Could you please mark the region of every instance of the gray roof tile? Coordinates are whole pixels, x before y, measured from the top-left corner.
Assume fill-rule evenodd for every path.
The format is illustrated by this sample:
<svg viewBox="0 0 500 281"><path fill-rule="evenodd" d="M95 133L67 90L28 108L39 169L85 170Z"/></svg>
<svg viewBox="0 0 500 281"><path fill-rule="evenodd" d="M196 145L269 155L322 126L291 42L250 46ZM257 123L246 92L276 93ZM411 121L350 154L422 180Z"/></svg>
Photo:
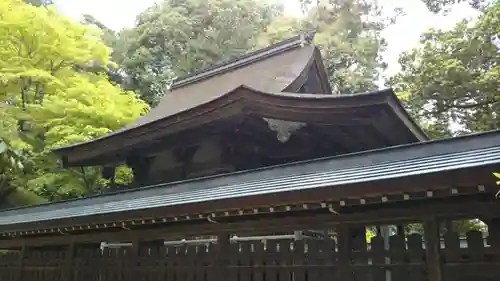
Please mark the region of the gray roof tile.
<svg viewBox="0 0 500 281"><path fill-rule="evenodd" d="M226 175L143 188L112 194L18 209L7 210L0 213L0 225L7 225L78 217L152 208L204 202L220 199L227 199L325 187L333 187L350 184L383 180L475 167L500 163L500 133L500 131L447 140L408 145L304 162Z"/></svg>

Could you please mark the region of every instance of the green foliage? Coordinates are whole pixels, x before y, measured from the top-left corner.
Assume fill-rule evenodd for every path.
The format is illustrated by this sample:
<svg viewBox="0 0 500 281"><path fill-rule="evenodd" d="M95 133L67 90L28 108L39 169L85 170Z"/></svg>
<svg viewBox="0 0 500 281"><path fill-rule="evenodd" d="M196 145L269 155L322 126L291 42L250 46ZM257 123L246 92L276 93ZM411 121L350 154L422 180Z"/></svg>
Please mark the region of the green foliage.
<svg viewBox="0 0 500 281"><path fill-rule="evenodd" d="M126 53L115 55L130 78L129 88L139 91L142 98L152 104L156 104L163 94L164 95L173 79L201 69L215 62L226 60L246 52L255 47L257 34L268 25L272 16L279 10L275 7L258 1L236 0L192 0L186 1L166 0L149 8L137 17L137 26L132 30L121 31L120 36L126 36L128 42L116 42L122 46L114 51Z"/></svg>
<svg viewBox="0 0 500 281"><path fill-rule="evenodd" d="M156 104L165 93L174 78L186 75L218 62L230 59L254 49L274 43L295 35L300 31L309 30L313 27L317 29L316 43L322 50L331 83L337 92L345 94L374 90L381 70L385 67L380 55L386 46L379 32L389 23L380 15L380 9L371 1L332 1L310 9L305 18L297 18L283 14L281 8L258 1L236 0L223 0L203 1L199 0L183 1L166 0L148 9L138 16L136 28L120 32L118 40L113 43L113 56L129 77L127 88L140 92L142 98L151 104Z"/></svg>
<svg viewBox="0 0 500 281"><path fill-rule="evenodd" d="M137 98L134 93L125 92L118 86L111 84L104 73L89 70L93 65L105 69L110 62L110 49L103 44L99 30L90 28L58 14L53 8L41 8L29 5L17 0L10 0L0 3L0 66L0 101L7 105L6 115L8 120L18 120L17 125L14 121L8 124L12 144L23 150L26 156L24 176L12 179L11 184L31 190L51 200L55 199L79 196L98 191L107 185L101 178L99 166L81 169L58 170L59 159L50 151L55 148L93 139L102 136L135 120L147 111L148 106Z"/></svg>
<svg viewBox="0 0 500 281"><path fill-rule="evenodd" d="M467 3L472 7L476 9L480 9L484 7L485 3L489 1L486 0L422 0L422 2L426 5L429 10L430 11L434 13L441 13L439 12L447 13L449 10L449 6L456 4L465 3Z"/></svg>
<svg viewBox="0 0 500 281"><path fill-rule="evenodd" d="M51 0L24 0L25 3L33 5L38 7L43 6L47 6L53 4L53 1Z"/></svg>
<svg viewBox="0 0 500 281"><path fill-rule="evenodd" d="M364 1L353 0L349 1L320 1L309 9L303 19L284 16L278 17L271 23L266 32L260 34L259 44L265 45L279 41L296 34L301 30L315 28L317 32L315 39L315 43L321 50L330 83L335 92L342 94L350 94L371 91L377 89L376 81L378 80L380 73L386 66L381 57L381 53L385 48L386 44L380 33L389 23L388 19L382 17L380 10L374 1Z"/></svg>
<svg viewBox="0 0 500 281"><path fill-rule="evenodd" d="M438 13L442 12L445 13L449 11L449 7L454 4L467 3L472 7L476 9L480 9L484 7L484 5L489 1L485 0L419 0L424 3L429 10L434 13ZM308 7L309 7L313 4L318 4L325 1L319 0L298 0L301 6L303 11L307 11ZM330 0L326 2L334 2L337 0Z"/></svg>
<svg viewBox="0 0 500 281"><path fill-rule="evenodd" d="M500 173L493 173L493 174L499 181L496 182L497 185L500 185Z"/></svg>
<svg viewBox="0 0 500 281"><path fill-rule="evenodd" d="M421 41L421 47L402 54L399 60L403 71L391 78L391 83L396 89L405 96L407 106L410 112L423 124L425 129L434 137L441 137L461 133L478 132L500 128L500 79L500 47L498 35L500 31L500 1L486 9L486 11L476 22L472 23L465 21L459 23L451 30L430 30L423 35Z"/></svg>
<svg viewBox="0 0 500 281"><path fill-rule="evenodd" d="M24 171L24 162L27 160L21 152L13 148L7 140L5 132L6 132L3 119L0 122L0 209L18 206L39 204L46 202L43 198L21 187L17 187L12 184L14 178L21 176Z"/></svg>

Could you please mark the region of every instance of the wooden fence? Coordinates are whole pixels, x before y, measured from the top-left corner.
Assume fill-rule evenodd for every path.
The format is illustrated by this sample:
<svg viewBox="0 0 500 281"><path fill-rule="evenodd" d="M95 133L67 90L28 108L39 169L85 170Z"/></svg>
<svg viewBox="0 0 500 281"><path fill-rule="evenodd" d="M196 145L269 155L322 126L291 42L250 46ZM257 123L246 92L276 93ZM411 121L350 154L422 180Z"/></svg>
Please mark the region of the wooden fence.
<svg viewBox="0 0 500 281"><path fill-rule="evenodd" d="M350 272L351 280L362 281L428 281L425 246L421 235L413 234L408 236L399 235L391 236L386 250L382 237L374 237L368 245L365 239L358 239L351 244L348 255L342 255L334 239L322 240L303 240L255 241L231 243L222 253L216 244L180 246L165 246L160 243L141 243L137 248L131 247L99 249L99 245L78 245L71 248L61 247L27 248L22 252L10 251L0 255L0 281L189 281L332 281L339 280L339 271L346 270ZM467 234L467 247L461 247L458 235L454 233L444 235L444 246L440 250L444 280L449 281L500 281L500 261L489 251L480 232L472 231Z"/></svg>

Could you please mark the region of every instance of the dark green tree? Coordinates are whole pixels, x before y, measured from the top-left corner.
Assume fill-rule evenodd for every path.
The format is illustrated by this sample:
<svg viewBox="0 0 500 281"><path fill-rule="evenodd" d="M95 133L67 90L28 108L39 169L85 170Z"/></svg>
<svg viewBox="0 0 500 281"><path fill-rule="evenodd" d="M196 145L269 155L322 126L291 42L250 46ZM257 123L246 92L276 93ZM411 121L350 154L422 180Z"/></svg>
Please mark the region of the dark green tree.
<svg viewBox="0 0 500 281"><path fill-rule="evenodd" d="M120 39L115 49L115 57L128 76L130 89L136 90L144 100L151 104L156 104L161 96L166 92L173 79L190 73L217 62L229 59L255 48L257 35L267 27L274 15L280 11L278 7L257 1L235 0L218 0L214 1L192 0L188 1L166 0L149 8L137 17L137 26L131 30L125 30L120 33L120 37L126 37L126 41Z"/></svg>
<svg viewBox="0 0 500 281"><path fill-rule="evenodd" d="M500 21L500 2L488 7L476 22L461 21L451 30L430 30L422 35L420 47L402 54L399 60L402 71L390 79L390 84L395 87L414 117L418 119L432 137L438 138L455 134L486 131L500 128Z"/></svg>

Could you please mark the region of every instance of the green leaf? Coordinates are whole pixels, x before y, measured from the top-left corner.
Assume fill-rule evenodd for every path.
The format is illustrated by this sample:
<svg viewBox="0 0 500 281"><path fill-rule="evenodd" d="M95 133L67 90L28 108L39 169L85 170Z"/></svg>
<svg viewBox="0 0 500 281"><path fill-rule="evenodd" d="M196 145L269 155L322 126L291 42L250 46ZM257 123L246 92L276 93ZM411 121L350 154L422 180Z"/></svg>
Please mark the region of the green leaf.
<svg viewBox="0 0 500 281"><path fill-rule="evenodd" d="M500 173L496 173L494 172L493 174L496 178L497 176L497 179L500 179ZM500 185L500 181L497 181L496 184L499 185Z"/></svg>
<svg viewBox="0 0 500 281"><path fill-rule="evenodd" d="M8 146L4 141L0 141L0 154L4 153L8 151Z"/></svg>

